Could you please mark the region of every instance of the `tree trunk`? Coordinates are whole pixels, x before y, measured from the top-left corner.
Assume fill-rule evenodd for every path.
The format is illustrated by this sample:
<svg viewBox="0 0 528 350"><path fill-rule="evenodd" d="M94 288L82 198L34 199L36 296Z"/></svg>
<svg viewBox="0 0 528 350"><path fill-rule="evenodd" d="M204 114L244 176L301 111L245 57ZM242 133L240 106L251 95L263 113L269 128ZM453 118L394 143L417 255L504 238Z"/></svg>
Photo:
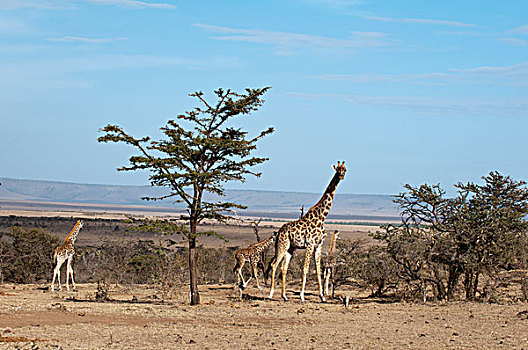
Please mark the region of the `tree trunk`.
<svg viewBox="0 0 528 350"><path fill-rule="evenodd" d="M196 234L196 222L191 221L191 234L188 241L189 245L189 264L190 286L190 305L196 305L200 304L200 298L198 289L197 270L197 259Z"/></svg>
<svg viewBox="0 0 528 350"><path fill-rule="evenodd" d="M459 279L461 273L459 267L449 267L447 292L447 299L449 300L453 300Z"/></svg>
<svg viewBox="0 0 528 350"><path fill-rule="evenodd" d="M465 273L465 278L464 282L465 294L467 300L474 300L476 297L476 293L478 286L478 279L479 275L478 271L476 271L472 270Z"/></svg>

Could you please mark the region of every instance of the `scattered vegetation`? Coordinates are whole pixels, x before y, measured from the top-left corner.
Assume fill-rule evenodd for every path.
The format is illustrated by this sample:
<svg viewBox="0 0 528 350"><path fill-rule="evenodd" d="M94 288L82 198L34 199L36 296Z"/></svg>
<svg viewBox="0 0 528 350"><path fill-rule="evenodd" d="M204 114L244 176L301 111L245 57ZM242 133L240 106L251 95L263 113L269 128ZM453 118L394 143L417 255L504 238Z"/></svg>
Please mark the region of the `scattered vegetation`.
<svg viewBox="0 0 528 350"><path fill-rule="evenodd" d="M338 240L335 253L337 260L334 282L338 292L344 285L369 290L372 297L388 297L410 300L447 300L462 299L494 302L507 299L528 301L528 226L525 218L528 213L528 191L525 183L492 171L481 183L456 184L457 194L453 197L446 197L446 192L438 185L405 186L406 191L396 196L395 200L401 207L402 222L397 225L384 225L375 233L370 235L375 239ZM107 284L151 284L166 294L190 280L189 250L177 245L164 235L157 235L158 241L150 239L134 240L127 237L117 241L113 232L113 240L105 238L99 246L76 246L75 275L78 282L100 282L99 293L103 297ZM0 270L2 282L29 283L49 281L53 267L51 253L62 240L41 228L23 228L17 223L0 235ZM233 248L201 248L196 261L200 268L197 278L197 283L234 283L233 266ZM122 223L103 223L110 228L119 226L119 231L124 232L126 226L134 225L141 230L148 228L157 234L166 232L159 227L135 222ZM302 254L296 254L290 264L294 276L300 276L303 263ZM247 227L259 241L259 220Z"/></svg>

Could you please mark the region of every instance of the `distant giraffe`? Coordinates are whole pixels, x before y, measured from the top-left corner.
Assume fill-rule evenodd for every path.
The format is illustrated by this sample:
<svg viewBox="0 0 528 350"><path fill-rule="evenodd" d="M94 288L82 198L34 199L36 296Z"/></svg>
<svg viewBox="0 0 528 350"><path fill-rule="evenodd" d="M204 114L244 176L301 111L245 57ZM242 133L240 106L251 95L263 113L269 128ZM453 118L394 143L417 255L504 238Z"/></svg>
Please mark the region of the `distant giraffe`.
<svg viewBox="0 0 528 350"><path fill-rule="evenodd" d="M309 209L303 217L295 221L284 224L278 231L275 246L275 255L271 264L271 287L269 297L271 299L274 293L276 269L282 260L282 299L288 300L286 296L286 277L289 263L293 254L296 249L306 249L303 270L302 284L300 296L303 303L305 299L304 295L307 275L312 254L315 252L315 259L319 290L319 295L322 301L326 301L323 293L321 277L321 269L320 262L322 245L326 236L324 226L324 222L330 210L337 187L340 181L344 178L346 171L344 163L338 162L337 166L333 166L335 173L318 203Z"/></svg>
<svg viewBox="0 0 528 350"><path fill-rule="evenodd" d="M339 237L339 232L340 231L336 230L332 233L330 247L328 254L324 263L324 292L325 296L329 296L329 284L333 285L332 286L332 298L334 295L335 287L334 283L334 279L335 267L337 263L337 259L334 253L336 241Z"/></svg>
<svg viewBox="0 0 528 350"><path fill-rule="evenodd" d="M64 243L60 245L54 250L53 257L54 262L56 262L56 266L54 270L53 278L51 286L51 291L54 291L55 280L57 277L59 290L62 290L60 279L60 269L63 263L67 260L66 281L66 286L68 291L70 290L68 281L70 276L72 281L72 286L75 290L75 284L73 274L73 269L71 265L74 255L74 244L78 234L80 230L83 226L83 221L79 219L69 234L65 239Z"/></svg>
<svg viewBox="0 0 528 350"><path fill-rule="evenodd" d="M233 270L237 276L237 284L240 289L245 289L250 281L252 277L251 277L245 282L241 271L246 261L250 263L252 267L253 274L256 280L256 284L260 291L262 289L259 284L258 275L258 264L261 260L263 251L268 248L273 242L275 238L276 233L274 233L261 241L253 244L247 248L241 248L235 251L234 256L235 262L235 266ZM240 280L242 280L242 284L240 284Z"/></svg>

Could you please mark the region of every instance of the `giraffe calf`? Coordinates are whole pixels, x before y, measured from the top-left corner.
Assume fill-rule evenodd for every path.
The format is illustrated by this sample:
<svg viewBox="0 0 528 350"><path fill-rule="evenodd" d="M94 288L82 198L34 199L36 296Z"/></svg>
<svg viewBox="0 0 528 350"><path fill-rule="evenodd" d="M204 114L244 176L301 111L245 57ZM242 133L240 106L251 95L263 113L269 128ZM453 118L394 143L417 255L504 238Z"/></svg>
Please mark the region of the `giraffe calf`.
<svg viewBox="0 0 528 350"><path fill-rule="evenodd" d="M274 233L265 239L250 246L246 248L241 248L235 251L234 255L235 263L233 270L237 277L237 285L241 291L242 290L245 289L253 277L251 275L246 282L242 274L242 269L246 261L251 264L254 278L255 277L257 288L262 291L262 287L260 287L258 277L258 264L261 260L262 254L274 241L276 233Z"/></svg>

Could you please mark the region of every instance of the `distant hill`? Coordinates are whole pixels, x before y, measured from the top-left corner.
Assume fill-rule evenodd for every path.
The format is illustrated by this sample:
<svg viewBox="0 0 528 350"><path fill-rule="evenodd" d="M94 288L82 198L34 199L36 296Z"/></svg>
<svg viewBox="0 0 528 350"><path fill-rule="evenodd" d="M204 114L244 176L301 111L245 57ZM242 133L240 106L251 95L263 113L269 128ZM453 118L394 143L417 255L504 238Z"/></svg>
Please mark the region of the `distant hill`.
<svg viewBox="0 0 528 350"><path fill-rule="evenodd" d="M147 186L132 186L81 184L64 182L0 178L0 200L42 201L47 202L80 203L125 205L144 205L158 207L183 207L182 204L175 204L170 200L150 202L140 199L146 196L160 196L166 193L165 189ZM293 216L298 215L302 206L307 210L319 200L321 194L317 193L287 192L247 190L226 190L224 200L239 203L248 206L247 211L253 213L287 214ZM337 192L330 215L345 218L351 216L359 216L398 217L398 208L392 201L392 197L388 195L342 194ZM211 195L207 200L215 200Z"/></svg>

